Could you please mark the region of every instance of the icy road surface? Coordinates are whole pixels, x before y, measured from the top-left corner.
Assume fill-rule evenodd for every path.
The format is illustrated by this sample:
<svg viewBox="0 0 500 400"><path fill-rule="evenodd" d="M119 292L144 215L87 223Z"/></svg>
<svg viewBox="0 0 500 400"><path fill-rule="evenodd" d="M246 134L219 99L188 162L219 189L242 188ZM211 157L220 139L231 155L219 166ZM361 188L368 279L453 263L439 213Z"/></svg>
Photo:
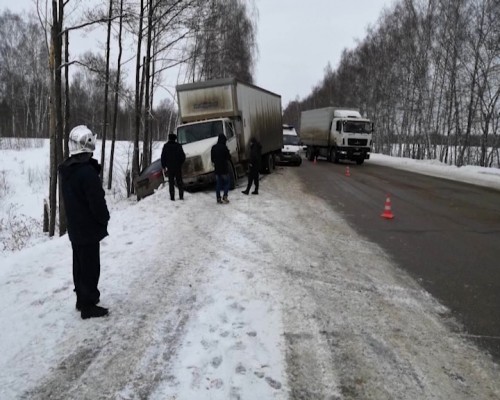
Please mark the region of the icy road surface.
<svg viewBox="0 0 500 400"><path fill-rule="evenodd" d="M102 243L101 303L112 311L108 318L83 321L74 309L71 275L71 250L67 238L58 238L12 255L0 269L1 334L0 399L186 399L496 399L500 398L499 367L461 335L460 328L450 319L448 310L426 293L378 247L356 234L328 204L308 194L290 169L283 168L262 180L260 196L243 196L238 189L230 193L230 205L216 205L213 192L187 194L185 202L170 202L167 188L140 202L119 202L111 211L110 237Z"/></svg>

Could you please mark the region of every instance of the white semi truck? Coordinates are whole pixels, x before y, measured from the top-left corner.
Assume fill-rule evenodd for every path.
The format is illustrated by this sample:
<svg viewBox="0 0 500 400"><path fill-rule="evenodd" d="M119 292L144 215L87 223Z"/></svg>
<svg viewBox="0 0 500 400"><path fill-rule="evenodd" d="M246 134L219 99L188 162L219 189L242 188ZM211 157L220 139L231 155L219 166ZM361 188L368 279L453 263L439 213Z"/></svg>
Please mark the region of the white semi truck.
<svg viewBox="0 0 500 400"><path fill-rule="evenodd" d="M249 144L251 137L255 137L262 145L262 172L270 173L274 168L275 155L279 153L283 144L281 96L233 78L221 79L178 85L176 88L177 92L180 124L176 128L177 137L186 154L186 160L183 166L183 178L186 189L205 186L215 180L214 167L211 161L211 148L217 141L218 134L223 133L227 139L227 145L231 154L230 177L231 182L230 187L234 188L236 180L247 172L249 153Z"/></svg>
<svg viewBox="0 0 500 400"><path fill-rule="evenodd" d="M373 123L368 119L363 118L358 110L345 108L331 107L309 110L301 112L300 129L300 137L304 145L307 145L306 157L311 161L319 156L324 157L328 160L336 163L340 160L349 160L354 161L358 164L362 164L365 159L369 159L372 145Z"/></svg>

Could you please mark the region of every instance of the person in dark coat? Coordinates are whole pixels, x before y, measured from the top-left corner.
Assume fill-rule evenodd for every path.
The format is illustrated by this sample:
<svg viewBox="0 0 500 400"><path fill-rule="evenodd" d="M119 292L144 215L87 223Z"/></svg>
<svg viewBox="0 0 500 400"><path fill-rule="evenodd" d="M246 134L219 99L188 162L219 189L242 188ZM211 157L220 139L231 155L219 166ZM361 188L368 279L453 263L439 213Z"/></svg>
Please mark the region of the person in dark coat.
<svg viewBox="0 0 500 400"><path fill-rule="evenodd" d="M91 157L95 148L96 136L85 126L81 125L76 127L70 132L68 144L71 156L58 166L60 181L60 187L66 213L68 234L73 249L73 279L76 295L76 309L80 311L82 319L102 317L108 314L107 308L97 306L100 300L100 292L98 288L100 273L100 241L108 235L107 227L110 217L99 175L101 167L96 160Z"/></svg>
<svg viewBox="0 0 500 400"><path fill-rule="evenodd" d="M261 166L261 144L253 136L250 140L250 156L248 176L248 182L246 190L242 191L243 194L248 195L250 191L252 184L254 184L254 190L251 194L258 195L259 189L259 173Z"/></svg>
<svg viewBox="0 0 500 400"><path fill-rule="evenodd" d="M182 145L177 142L177 136L172 133L168 135L168 140L163 147L161 158L161 164L163 169L167 169L167 173L169 184L170 197L172 201L175 201L175 184L177 185L179 192L179 199L183 201L184 189L182 174L182 166L186 158Z"/></svg>
<svg viewBox="0 0 500 400"><path fill-rule="evenodd" d="M228 194L230 182L229 175L229 171L231 156L229 150L226 145L227 140L225 134L218 134L218 142L211 148L211 160L214 165L216 181L216 193L217 203L229 203ZM221 189L223 191L223 195L221 199Z"/></svg>

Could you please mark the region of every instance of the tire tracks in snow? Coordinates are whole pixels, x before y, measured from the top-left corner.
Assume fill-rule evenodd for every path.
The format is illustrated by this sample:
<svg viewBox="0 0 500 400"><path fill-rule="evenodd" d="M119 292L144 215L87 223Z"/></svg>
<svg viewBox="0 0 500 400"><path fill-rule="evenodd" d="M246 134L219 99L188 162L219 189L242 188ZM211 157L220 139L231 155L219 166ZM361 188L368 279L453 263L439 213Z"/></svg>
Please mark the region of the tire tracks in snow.
<svg viewBox="0 0 500 400"><path fill-rule="evenodd" d="M63 358L46 379L22 396L27 399L107 399L148 398L160 382L168 379L169 362L176 350L190 316L196 304L196 294L189 285L192 276L199 272L190 269L191 263L187 262L183 253L179 255L171 254L168 250L182 245L182 235L167 234L161 225L161 214L174 210L161 207L156 224L152 227L142 223L135 229L153 229L157 231L157 242L149 246L157 249L150 255L145 255L140 240L130 244L129 254L122 254L124 268L142 268L142 273L130 272L141 276L140 280L131 282L121 293L105 293L104 298L115 301L108 318L82 321L80 326L85 334L74 332L60 347L69 349L69 354ZM178 224L185 224L185 215L180 211L177 215ZM105 278L106 247L103 251L103 274ZM155 200L160 204L167 199L159 196ZM101 278L101 288L105 288L105 282ZM106 279L121 279L119 275ZM163 246L167 241L170 246Z"/></svg>

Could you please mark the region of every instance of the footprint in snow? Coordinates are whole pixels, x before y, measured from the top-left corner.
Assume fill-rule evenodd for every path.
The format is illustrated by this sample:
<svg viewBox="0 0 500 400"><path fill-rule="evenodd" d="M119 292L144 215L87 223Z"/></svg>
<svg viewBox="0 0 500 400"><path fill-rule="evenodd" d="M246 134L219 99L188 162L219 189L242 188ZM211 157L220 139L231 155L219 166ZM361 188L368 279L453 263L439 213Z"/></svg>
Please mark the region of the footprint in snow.
<svg viewBox="0 0 500 400"><path fill-rule="evenodd" d="M223 380L219 378L215 378L217 379L212 379L209 384L209 387L206 388L208 389L212 388L219 389L223 386Z"/></svg>
<svg viewBox="0 0 500 400"><path fill-rule="evenodd" d="M282 387L281 383L269 377L266 377L265 379L268 384L273 388L276 389L280 389Z"/></svg>
<svg viewBox="0 0 500 400"><path fill-rule="evenodd" d="M245 307L236 302L233 302L229 307L234 310L241 312L245 310Z"/></svg>
<svg viewBox="0 0 500 400"><path fill-rule="evenodd" d="M220 356L216 356L218 357L214 357L211 361L211 365L215 368L218 368L221 364L223 360L224 359Z"/></svg>
<svg viewBox="0 0 500 400"><path fill-rule="evenodd" d="M246 374L246 369L242 364L238 364L236 368L235 367L235 371L237 374L244 375Z"/></svg>

